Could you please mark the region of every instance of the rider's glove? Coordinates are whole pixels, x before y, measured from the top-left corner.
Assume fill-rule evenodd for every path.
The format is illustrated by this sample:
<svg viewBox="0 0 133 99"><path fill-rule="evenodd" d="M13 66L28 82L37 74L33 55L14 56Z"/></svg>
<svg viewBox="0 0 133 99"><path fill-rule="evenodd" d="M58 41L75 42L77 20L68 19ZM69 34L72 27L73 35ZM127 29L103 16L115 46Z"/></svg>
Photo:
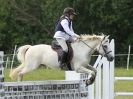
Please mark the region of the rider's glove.
<svg viewBox="0 0 133 99"><path fill-rule="evenodd" d="M79 41L80 40L80 36L76 34L75 33L74 40L75 41Z"/></svg>
<svg viewBox="0 0 133 99"><path fill-rule="evenodd" d="M78 40L80 37L80 36L76 34L75 36Z"/></svg>

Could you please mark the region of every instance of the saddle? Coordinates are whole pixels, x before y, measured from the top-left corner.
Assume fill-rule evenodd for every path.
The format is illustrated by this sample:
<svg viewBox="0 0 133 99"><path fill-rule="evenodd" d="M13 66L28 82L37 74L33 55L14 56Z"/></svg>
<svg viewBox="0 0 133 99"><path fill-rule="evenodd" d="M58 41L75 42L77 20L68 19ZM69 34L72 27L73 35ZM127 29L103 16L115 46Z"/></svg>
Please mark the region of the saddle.
<svg viewBox="0 0 133 99"><path fill-rule="evenodd" d="M70 41L66 41L68 47L68 51L65 62L68 70L72 70L71 64L70 63L73 57L73 50L71 46L71 42ZM53 40L51 46L52 49L57 52L58 57L58 61L62 60L61 59L62 53L63 55L63 50L61 46L60 46L56 40Z"/></svg>

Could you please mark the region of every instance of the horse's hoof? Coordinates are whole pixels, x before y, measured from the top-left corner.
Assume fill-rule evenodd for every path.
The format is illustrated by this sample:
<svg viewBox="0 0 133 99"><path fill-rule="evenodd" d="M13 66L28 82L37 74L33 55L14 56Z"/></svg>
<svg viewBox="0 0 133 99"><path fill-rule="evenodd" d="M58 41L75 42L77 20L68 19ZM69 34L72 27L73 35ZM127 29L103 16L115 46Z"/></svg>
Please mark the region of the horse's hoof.
<svg viewBox="0 0 133 99"><path fill-rule="evenodd" d="M93 84L93 81L89 79L90 80L86 80L86 87L88 87L88 86Z"/></svg>
<svg viewBox="0 0 133 99"><path fill-rule="evenodd" d="M90 80L86 80L86 84L85 82L86 86L84 87L88 87L90 84Z"/></svg>
<svg viewBox="0 0 133 99"><path fill-rule="evenodd" d="M95 80L95 77L93 76L91 77L89 78L91 79L86 80L86 87L89 85L93 84Z"/></svg>

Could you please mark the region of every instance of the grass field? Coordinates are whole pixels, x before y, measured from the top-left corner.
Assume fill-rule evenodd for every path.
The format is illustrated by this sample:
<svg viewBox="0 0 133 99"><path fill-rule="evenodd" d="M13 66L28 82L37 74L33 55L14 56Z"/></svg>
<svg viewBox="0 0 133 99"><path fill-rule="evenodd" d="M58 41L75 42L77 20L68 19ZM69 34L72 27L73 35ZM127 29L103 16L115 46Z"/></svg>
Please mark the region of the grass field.
<svg viewBox="0 0 133 99"><path fill-rule="evenodd" d="M119 92L117 91L122 92L133 92L133 81L117 81L119 82L115 82L115 92ZM120 77L133 77L133 69L125 70L127 69L120 68L116 68L115 71L115 76ZM133 99L133 96L119 96L114 99Z"/></svg>
<svg viewBox="0 0 133 99"><path fill-rule="evenodd" d="M47 69L44 68L40 68L38 69L28 73L24 76L24 81L31 81L46 80L64 80L65 78L65 76L64 71L59 70ZM12 81L9 77L9 69L5 69L5 81L9 82L13 82Z"/></svg>
<svg viewBox="0 0 133 99"><path fill-rule="evenodd" d="M26 75L25 75L24 79L25 81L30 80L30 81L41 80L64 80L65 78L65 76L64 71L56 70L54 70L41 68L39 69L38 69L29 73ZM126 92L130 92L132 91L133 93L133 82L125 81L117 81L119 82L115 82L115 93L116 91L119 92L117 91ZM133 69L129 69L128 72L126 69L122 68L116 68L115 71L115 76L129 77L133 77ZM9 73L9 69L5 69L5 81L11 82L9 81L11 81L9 77L8 78ZM133 97L129 96L125 96L125 97L122 96L120 97L121 96L114 98L116 99L133 99Z"/></svg>

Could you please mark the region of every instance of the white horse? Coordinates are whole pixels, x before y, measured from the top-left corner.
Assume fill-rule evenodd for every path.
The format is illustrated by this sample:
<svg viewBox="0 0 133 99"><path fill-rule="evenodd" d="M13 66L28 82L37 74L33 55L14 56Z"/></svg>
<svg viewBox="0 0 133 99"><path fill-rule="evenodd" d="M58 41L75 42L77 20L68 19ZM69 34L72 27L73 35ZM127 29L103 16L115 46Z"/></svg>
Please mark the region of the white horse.
<svg viewBox="0 0 133 99"><path fill-rule="evenodd" d="M91 66L89 64L91 56L95 51L98 51L99 54L106 57L108 61L112 61L114 57L111 50L108 37L110 36L100 35L81 35L81 40L77 41L73 43L71 43L71 45L73 49L74 54L71 63L72 69L79 73L87 73L87 74L92 76L93 80L92 82L94 81L96 74L96 69L95 69ZM43 64L51 68L56 68L60 69L58 59L57 53L51 48L51 45L41 44L39 45L33 45L35 46L27 45L21 46L18 50L17 58L21 63L21 65L20 65L10 73L10 77L13 79L18 79L18 81L22 81L23 77L23 75L33 70L38 69L36 68L40 66L39 65Z"/></svg>

